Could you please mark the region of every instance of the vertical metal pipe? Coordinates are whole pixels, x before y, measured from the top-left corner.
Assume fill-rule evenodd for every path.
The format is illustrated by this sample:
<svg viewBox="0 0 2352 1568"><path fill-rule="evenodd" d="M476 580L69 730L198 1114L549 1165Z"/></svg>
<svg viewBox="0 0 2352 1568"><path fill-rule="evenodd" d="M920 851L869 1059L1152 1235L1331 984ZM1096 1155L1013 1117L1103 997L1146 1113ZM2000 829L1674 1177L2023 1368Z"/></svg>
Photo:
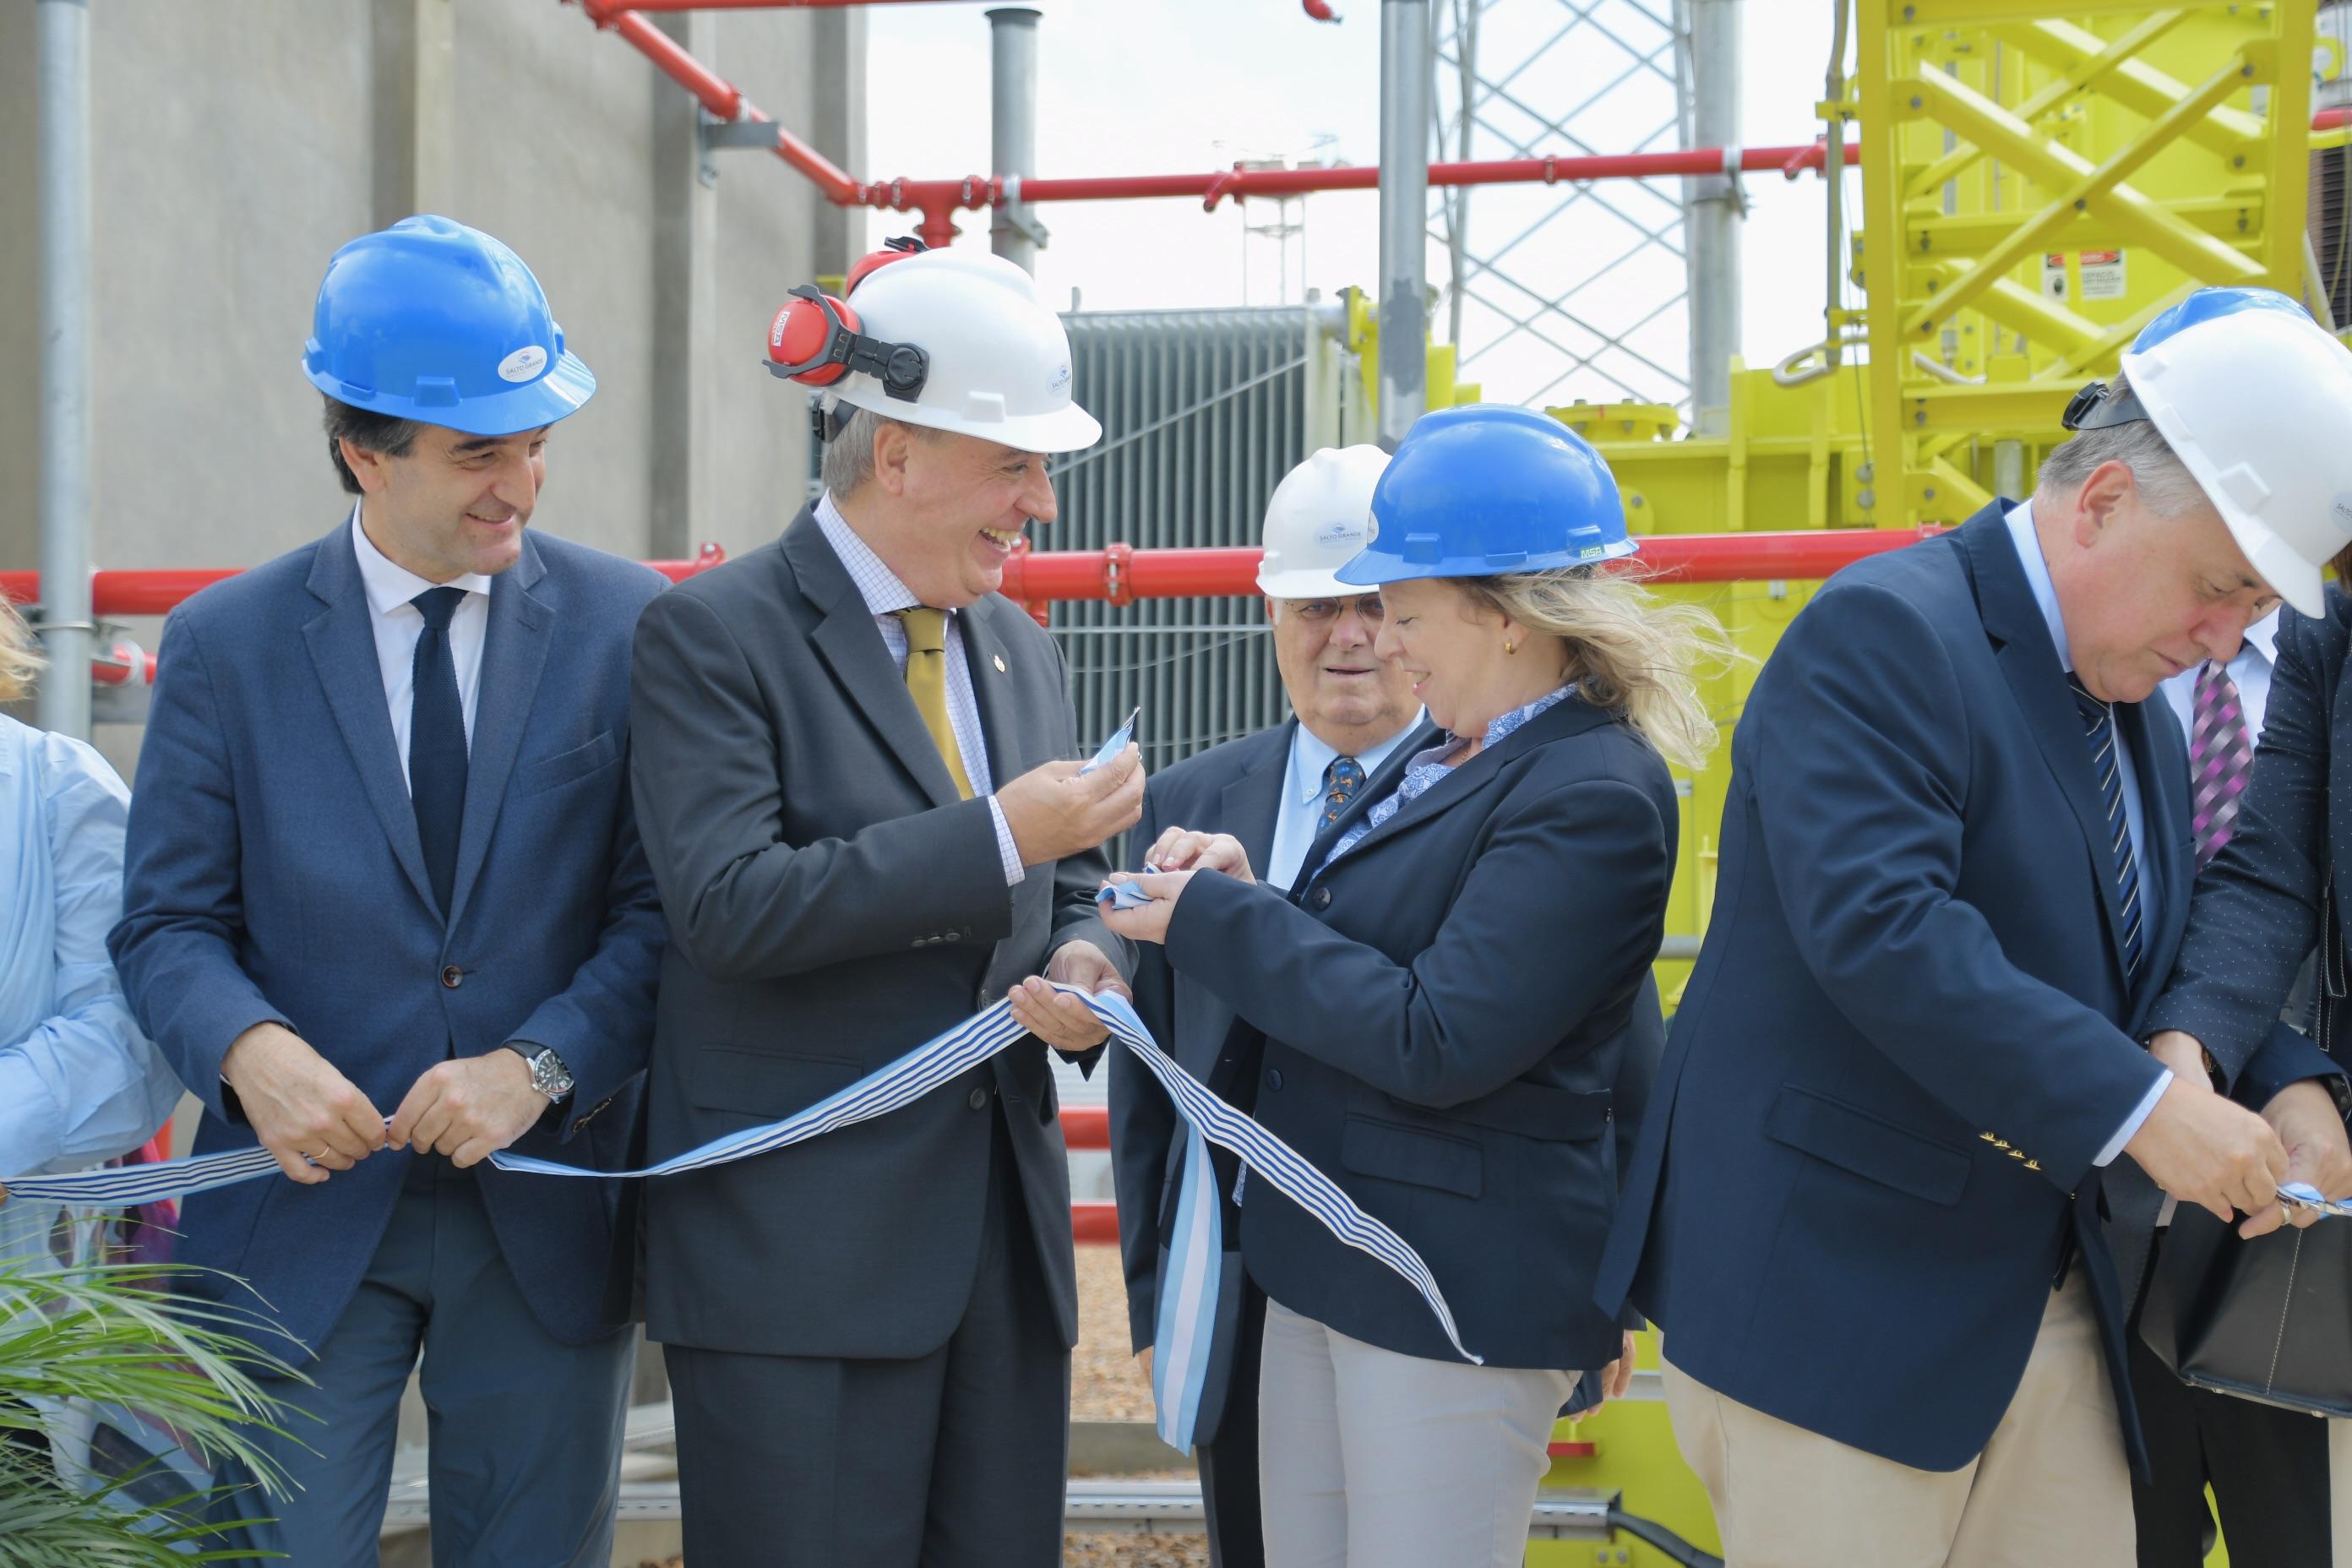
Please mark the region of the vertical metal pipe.
<svg viewBox="0 0 2352 1568"><path fill-rule="evenodd" d="M1382 0L1381 71L1380 261L1379 428L1382 444L1391 448L1423 410L1425 398L1427 148L1433 91L1427 0Z"/></svg>
<svg viewBox="0 0 2352 1568"><path fill-rule="evenodd" d="M1842 113L1833 112L1826 124L1829 144L1824 156L1823 174L1826 188L1826 260L1823 363L1833 369L1842 364L1843 328L1837 314L1843 308L1843 281L1850 265L1843 212L1845 123ZM1849 0L1832 0L1834 10L1831 58L1825 79L1825 103L1842 104L1845 89L1843 60L1846 46Z"/></svg>
<svg viewBox="0 0 2352 1568"><path fill-rule="evenodd" d="M1035 110L1038 73L1037 9L1023 6L1005 6L988 10L992 47L992 172L1000 176L1024 177L1035 174ZM991 223L992 250L1034 274L1042 230L1037 226L1033 208L1026 204L1010 200L995 207Z"/></svg>
<svg viewBox="0 0 2352 1568"><path fill-rule="evenodd" d="M1704 435L1724 434L1728 425L1730 360L1738 353L1741 331L1739 247L1742 203L1735 174L1725 173L1685 181L1690 304L1691 381L1695 431ZM1693 132L1696 146L1736 149L1740 143L1740 0L1691 0Z"/></svg>
<svg viewBox="0 0 2352 1568"><path fill-rule="evenodd" d="M88 0L37 0L37 74L40 390L38 524L43 645L50 667L37 688L37 721L45 729L87 740L90 724L92 455L91 379L93 225L90 192L89 21Z"/></svg>
<svg viewBox="0 0 2352 1568"><path fill-rule="evenodd" d="M1993 444L1993 475L1995 494L2007 500L2015 501L2026 499L2023 443L2016 439L2000 439Z"/></svg>

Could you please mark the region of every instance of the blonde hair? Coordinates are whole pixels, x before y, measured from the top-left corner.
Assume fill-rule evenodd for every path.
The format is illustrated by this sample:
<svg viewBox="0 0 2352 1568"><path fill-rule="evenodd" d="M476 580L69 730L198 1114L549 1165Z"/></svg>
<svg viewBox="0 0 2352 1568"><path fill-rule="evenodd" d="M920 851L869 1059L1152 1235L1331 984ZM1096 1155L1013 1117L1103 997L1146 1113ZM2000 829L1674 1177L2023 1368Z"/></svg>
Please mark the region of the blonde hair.
<svg viewBox="0 0 2352 1568"><path fill-rule="evenodd" d="M38 652L31 630L14 605L0 595L0 704L20 700L28 693L38 672L45 667L46 661Z"/></svg>
<svg viewBox="0 0 2352 1568"><path fill-rule="evenodd" d="M1665 602L1649 589L1639 568L1599 571L1580 567L1456 581L1467 598L1567 644L1568 676L1587 700L1624 713L1631 724L1664 759L1689 771L1698 769L1719 742L1719 730L1697 690L1700 673L1727 668L1747 659L1711 612L1695 604Z"/></svg>

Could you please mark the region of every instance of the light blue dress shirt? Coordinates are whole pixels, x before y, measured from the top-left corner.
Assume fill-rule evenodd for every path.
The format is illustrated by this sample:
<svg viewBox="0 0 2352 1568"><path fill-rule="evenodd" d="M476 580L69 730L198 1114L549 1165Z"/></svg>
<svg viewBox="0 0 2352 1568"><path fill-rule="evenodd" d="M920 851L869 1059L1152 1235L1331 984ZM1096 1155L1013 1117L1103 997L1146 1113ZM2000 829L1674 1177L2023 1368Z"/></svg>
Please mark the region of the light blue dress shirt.
<svg viewBox="0 0 2352 1568"><path fill-rule="evenodd" d="M0 716L0 1178L89 1167L136 1150L167 1121L182 1094L177 1079L134 1022L104 942L121 912L128 790L94 748ZM0 1257L29 1250L47 1234L57 1207L13 1200L0 1206Z"/></svg>
<svg viewBox="0 0 2352 1568"><path fill-rule="evenodd" d="M2072 676L2074 663L2058 598L2035 532L2029 501L2011 510L2005 519L2031 590L2042 615L2063 668ZM2139 895L2144 930L2153 931L2158 923L2164 892L2157 867L2145 853L2146 833L2142 800L2129 745L2118 744L2116 749L2128 837L2140 871ZM2173 1076L2165 1068L2143 1100L2093 1162L2103 1167L2112 1163L2151 1114Z"/></svg>
<svg viewBox="0 0 2352 1568"><path fill-rule="evenodd" d="M1326 772L1342 753L1315 735L1302 721L1294 731L1265 875L1267 884L1286 890L1294 886L1307 853L1320 830L1324 804ZM1386 741L1355 754L1369 780L1423 721L1417 709L1412 720Z"/></svg>

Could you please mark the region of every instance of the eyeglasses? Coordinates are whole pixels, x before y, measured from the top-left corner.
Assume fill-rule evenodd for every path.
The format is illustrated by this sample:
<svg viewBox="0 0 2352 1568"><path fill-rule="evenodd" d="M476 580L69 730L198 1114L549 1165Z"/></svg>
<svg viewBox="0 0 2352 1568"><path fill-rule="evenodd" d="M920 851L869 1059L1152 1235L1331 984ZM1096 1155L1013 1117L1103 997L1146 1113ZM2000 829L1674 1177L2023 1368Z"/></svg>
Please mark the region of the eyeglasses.
<svg viewBox="0 0 2352 1568"><path fill-rule="evenodd" d="M1286 615L1294 616L1309 625L1328 626L1350 608L1368 625L1378 626L1383 621L1385 611L1381 597L1376 592L1350 598L1330 598L1284 601Z"/></svg>

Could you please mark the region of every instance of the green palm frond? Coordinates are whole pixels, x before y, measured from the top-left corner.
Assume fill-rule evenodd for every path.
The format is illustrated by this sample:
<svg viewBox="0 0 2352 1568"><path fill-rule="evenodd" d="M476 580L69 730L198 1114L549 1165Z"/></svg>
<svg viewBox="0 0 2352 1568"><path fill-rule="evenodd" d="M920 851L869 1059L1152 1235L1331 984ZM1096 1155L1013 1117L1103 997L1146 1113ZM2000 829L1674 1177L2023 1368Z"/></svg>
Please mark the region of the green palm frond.
<svg viewBox="0 0 2352 1568"><path fill-rule="evenodd" d="M217 1471L233 1463L254 1478L262 1492L281 1496L290 1484L281 1467L255 1440L265 1432L283 1436L293 1409L264 1390L260 1379L307 1381L296 1368L259 1342L286 1342L262 1315L173 1293L170 1285L198 1271L152 1264L94 1263L56 1271L21 1260L0 1259L0 1568L139 1568L232 1560L245 1554L209 1549L220 1532L199 1522L218 1492L194 1493L155 1505L144 1516L113 1494L146 1478L133 1475L88 1491L61 1484L40 1440L44 1421L28 1399L78 1400L121 1407L170 1428ZM252 1512L265 1511L264 1498L256 1494Z"/></svg>

